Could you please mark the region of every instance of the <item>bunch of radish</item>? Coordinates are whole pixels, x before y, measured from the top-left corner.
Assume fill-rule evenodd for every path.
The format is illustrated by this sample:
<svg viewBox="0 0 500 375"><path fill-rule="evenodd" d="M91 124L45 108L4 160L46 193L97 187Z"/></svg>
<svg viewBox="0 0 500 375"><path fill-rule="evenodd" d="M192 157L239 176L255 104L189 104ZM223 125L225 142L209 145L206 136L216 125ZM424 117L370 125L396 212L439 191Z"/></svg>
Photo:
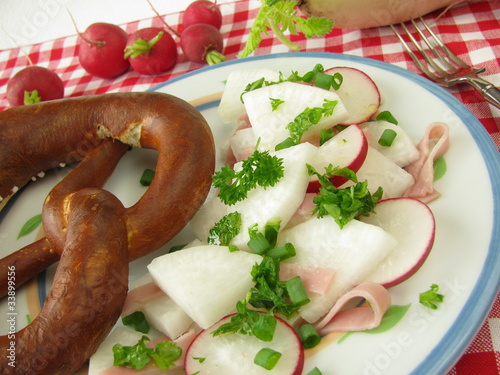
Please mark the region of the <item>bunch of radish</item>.
<svg viewBox="0 0 500 375"><path fill-rule="evenodd" d="M266 152L282 161L283 175L273 186L254 186L243 199L226 204L219 192L207 201L190 223L196 238L182 250L168 253L153 260L148 266L149 272L142 285L130 292L124 314L140 309L157 329L176 343L189 336L189 344L182 343L183 357L176 362L175 371L184 370L184 374L252 374L301 375L304 368L305 341L301 332L303 322L317 327L319 332L334 332L333 324L339 303L351 297L359 289L372 290L369 304L390 307L390 295L386 289L401 283L418 271L431 251L434 241L436 223L431 209L421 200L404 196L406 189L414 183L414 178L404 168L419 159L419 152L405 130L379 117L381 98L376 83L362 71L344 66L324 71L329 75L342 74L341 87L327 89L296 82L273 83L245 93L246 86L264 77L268 81L279 80L281 73L264 69L233 71L228 77L218 110L221 118L228 123L240 122L229 141L236 162L232 167L237 173L245 168L243 164L253 155L247 149ZM255 266L268 256L253 252L251 227L265 233L268 224L276 221L280 223L276 236L276 248L293 244L294 255L280 261L279 280L283 282L300 277L310 300L298 309L298 317L287 318L276 315L276 329L272 338L266 341L250 334L233 333L213 334L221 328L238 322L238 314L245 314L242 304L253 292ZM324 182L319 175L309 173L308 165L319 171L331 164L355 171L360 181L368 180L368 189L375 194L381 185L385 192L370 214L340 225L334 216L313 214L313 200ZM327 112L304 132L302 141L289 147L276 149L293 119L309 108L315 108L330 100L337 102L332 112ZM241 231L224 244L211 243L214 229L224 218L238 212ZM91 374L104 374L101 370L113 365L109 343L106 350L101 347L90 363ZM398 132L390 147L382 146L378 141L385 129ZM330 180L333 186L350 191L353 181L333 175ZM334 127L338 131L327 140L319 142L319 134ZM342 310L342 320L346 320L349 311ZM321 374L317 368L307 374ZM131 330L129 336L138 337Z"/></svg>
<svg viewBox="0 0 500 375"><path fill-rule="evenodd" d="M212 64L225 60L222 54L223 46L223 39L219 29L222 23L222 16L219 8L216 4L206 0L197 0L188 6L184 13L182 33L175 31L158 15L165 24L165 28L151 27L140 29L128 36L119 26L103 23L95 23L89 26L85 32L80 34L79 49L79 59L83 68L92 75L103 78L113 78L127 71L130 67L139 74L154 75L163 73L174 67L178 59L178 53L177 44L173 37L178 38L181 49L188 60L198 63Z"/></svg>

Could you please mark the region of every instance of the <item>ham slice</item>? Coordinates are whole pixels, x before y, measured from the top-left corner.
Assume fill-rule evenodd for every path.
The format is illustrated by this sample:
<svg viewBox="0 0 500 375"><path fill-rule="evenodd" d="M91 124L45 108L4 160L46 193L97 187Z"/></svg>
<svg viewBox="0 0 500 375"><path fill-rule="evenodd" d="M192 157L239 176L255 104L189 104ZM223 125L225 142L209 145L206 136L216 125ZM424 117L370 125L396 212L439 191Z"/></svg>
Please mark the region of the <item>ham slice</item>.
<svg viewBox="0 0 500 375"><path fill-rule="evenodd" d="M384 314L391 304L391 297L387 289L379 284L370 282L366 282L359 285L343 295L335 304L328 314L315 325L318 332L321 336L334 332L338 332L359 331L373 329L379 325ZM366 299L370 306L361 306L343 309L347 303L359 298Z"/></svg>
<svg viewBox="0 0 500 375"><path fill-rule="evenodd" d="M288 263L281 263L280 268L280 280L286 281L300 275L303 284L307 293L313 293L321 295L325 294L333 280L335 271L328 268L312 267L300 264Z"/></svg>
<svg viewBox="0 0 500 375"><path fill-rule="evenodd" d="M165 295L165 294L155 283L151 282L133 289L128 292L125 302L123 307L121 316L126 316L142 308L142 306L148 302Z"/></svg>
<svg viewBox="0 0 500 375"><path fill-rule="evenodd" d="M420 153L419 159L413 162L405 168L407 172L411 174L415 179L415 183L405 191L404 196L416 198L426 203L438 198L440 195L434 188L434 169L433 164L438 158L445 154L449 147L449 126L441 122L434 122L429 125L423 138L417 146L417 148Z"/></svg>

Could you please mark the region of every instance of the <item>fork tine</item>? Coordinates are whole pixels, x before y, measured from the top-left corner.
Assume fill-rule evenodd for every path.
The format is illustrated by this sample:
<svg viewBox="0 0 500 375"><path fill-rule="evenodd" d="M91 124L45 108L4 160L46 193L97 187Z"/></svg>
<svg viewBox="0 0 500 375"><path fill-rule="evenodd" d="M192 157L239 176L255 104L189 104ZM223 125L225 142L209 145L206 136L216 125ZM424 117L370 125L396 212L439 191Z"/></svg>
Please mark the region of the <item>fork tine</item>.
<svg viewBox="0 0 500 375"><path fill-rule="evenodd" d="M420 21L427 31L433 38L440 48L444 49L443 50L452 61L460 67L467 69L471 67L467 64L452 52L442 41L432 30L423 19L422 17L419 17Z"/></svg>
<svg viewBox="0 0 500 375"><path fill-rule="evenodd" d="M417 66L425 75L432 80L438 80L438 77L432 73L430 71L420 60L414 53L402 36L396 28L391 24L390 26L393 31L400 41L406 51L413 61ZM401 23L402 26L410 37L410 38L414 40L413 38L406 27L405 27L403 23Z"/></svg>
<svg viewBox="0 0 500 375"><path fill-rule="evenodd" d="M415 47L421 54L429 65L438 73L442 75L448 74L442 68L434 60L431 56L428 55L426 51L422 48L418 42L413 36L404 23L401 23L401 25L411 40ZM419 34L424 41L434 54L439 57L443 63L442 57L440 55L429 42L425 36L413 20L410 20ZM455 68L444 61L447 69L453 69Z"/></svg>

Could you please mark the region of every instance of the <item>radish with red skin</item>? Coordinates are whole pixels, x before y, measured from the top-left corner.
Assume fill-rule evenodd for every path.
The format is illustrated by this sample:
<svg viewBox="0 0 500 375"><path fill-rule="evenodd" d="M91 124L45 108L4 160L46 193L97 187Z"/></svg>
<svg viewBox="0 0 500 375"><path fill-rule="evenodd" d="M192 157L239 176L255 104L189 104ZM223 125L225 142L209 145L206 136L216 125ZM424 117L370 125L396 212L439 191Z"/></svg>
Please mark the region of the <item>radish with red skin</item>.
<svg viewBox="0 0 500 375"><path fill-rule="evenodd" d="M127 33L117 25L99 22L90 25L85 31L79 35L79 49L78 56L81 66L91 75L102 78L112 78L120 75L126 72L130 66L129 62L123 56L123 51L126 45L128 37Z"/></svg>
<svg viewBox="0 0 500 375"><path fill-rule="evenodd" d="M151 27L138 30L130 35L126 44L124 57L128 59L133 69L140 74L150 75L154 75L162 73L173 67L177 61L178 56L176 43L170 34L163 29L154 27Z"/></svg>
<svg viewBox="0 0 500 375"><path fill-rule="evenodd" d="M184 12L183 17L183 23L184 29L194 24L207 24L211 25L217 29L220 29L222 24L222 15L219 7L213 2L206 0L197 0L188 5Z"/></svg>
<svg viewBox="0 0 500 375"><path fill-rule="evenodd" d="M324 71L325 74L333 75L336 73L340 73L344 79L339 89L334 90L339 96L348 111L349 115L347 119L342 124L346 125L357 124L367 121L373 117L378 110L381 100L380 93L377 86L370 76L358 69L350 67L334 67Z"/></svg>
<svg viewBox="0 0 500 375"><path fill-rule="evenodd" d="M324 173L326 167L330 164L334 167L342 168L346 167L355 172L359 170L365 161L368 150L368 142L364 133L358 125L353 124L347 127L338 133L318 148L318 155L315 161L311 164L319 173ZM317 193L321 185L316 176L312 176L307 191L309 193ZM348 181L347 177L337 176L332 176L330 179L335 187L339 187Z"/></svg>
<svg viewBox="0 0 500 375"><path fill-rule="evenodd" d="M11 106L18 106L26 104L31 104L38 101L46 101L64 98L64 84L60 77L53 71L47 68L36 66L28 66L17 73L10 79L7 85L6 95L8 101ZM25 102L25 95L36 99L31 102ZM35 90L37 91L37 95L33 95Z"/></svg>
<svg viewBox="0 0 500 375"><path fill-rule="evenodd" d="M207 24L194 24L185 29L181 35L180 44L184 53L189 60L193 62L212 65L226 60L222 54L223 48L223 38L219 30L212 26Z"/></svg>
<svg viewBox="0 0 500 375"><path fill-rule="evenodd" d="M402 197L379 201L375 207L375 213L367 217L361 217L360 220L366 223L379 226L392 235L398 240L398 244L372 273L367 277L367 281L377 282L387 288L394 286L406 280L418 271L427 258L433 246L435 235L435 219L433 213L425 203L413 198Z"/></svg>
<svg viewBox="0 0 500 375"><path fill-rule="evenodd" d="M301 341L296 332L291 326L280 318L276 317L277 323L276 330L272 341L264 342L252 335L232 333L214 336L211 333L221 325L230 321L231 316L227 316L211 327L200 332L190 345L186 353L184 366L186 375L191 375L197 373L204 374L231 375L235 374L272 375L301 375L304 364L304 351ZM262 348L271 348L282 355L273 369L268 370L254 363L255 356Z"/></svg>

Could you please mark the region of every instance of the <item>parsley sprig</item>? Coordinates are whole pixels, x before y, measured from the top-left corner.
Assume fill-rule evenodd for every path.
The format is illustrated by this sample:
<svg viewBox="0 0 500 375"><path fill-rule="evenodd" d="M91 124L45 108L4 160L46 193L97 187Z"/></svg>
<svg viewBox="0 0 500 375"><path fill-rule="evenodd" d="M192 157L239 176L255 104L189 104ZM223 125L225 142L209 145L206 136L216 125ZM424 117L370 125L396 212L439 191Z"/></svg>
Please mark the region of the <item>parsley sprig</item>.
<svg viewBox="0 0 500 375"><path fill-rule="evenodd" d="M419 302L423 305L429 308L436 310L438 307L437 303L442 303L444 300L444 295L438 293L440 287L436 284L432 284L429 290L419 294Z"/></svg>
<svg viewBox="0 0 500 375"><path fill-rule="evenodd" d="M353 219L357 219L360 216L367 216L374 211L375 205L382 198L383 190L380 186L372 195L368 189L367 181L359 182L355 173L351 170L347 168L340 168L329 165L325 170L325 174L320 174L315 168L308 164L307 166L309 174L317 176L321 186L319 190L319 194L313 198L313 202L316 206L311 214L317 214L319 218L330 214L341 228ZM334 175L346 177L355 183L351 186L341 189L334 186L330 179Z"/></svg>
<svg viewBox="0 0 500 375"><path fill-rule="evenodd" d="M220 189L218 195L222 202L228 205L233 205L239 201L244 200L247 196L248 192L258 186L265 188L274 186L284 175L283 159L276 156L272 155L267 151L262 151L255 150L250 157L242 161L241 169L237 171L226 165L213 175L213 186Z"/></svg>
<svg viewBox="0 0 500 375"><path fill-rule="evenodd" d="M325 17L313 17L305 18L298 16L296 8L299 1L291 0L261 0L261 6L249 34L249 38L245 47L238 57L246 57L257 49L262 40L262 35L268 35L269 28L274 33L278 40L291 49L295 51L301 50L299 46L291 41L285 34L287 32L296 36L299 32L304 34L308 38L319 36L323 36L332 30L333 26L333 21Z"/></svg>
<svg viewBox="0 0 500 375"><path fill-rule="evenodd" d="M175 361L181 357L182 350L176 343L167 340L157 343L154 349L146 347L146 342L151 340L147 336L143 336L134 346L124 346L120 344L115 344L112 349L114 356L114 366L127 366L139 370L145 367L148 363L152 361L163 370L167 370L171 367L175 366Z"/></svg>

